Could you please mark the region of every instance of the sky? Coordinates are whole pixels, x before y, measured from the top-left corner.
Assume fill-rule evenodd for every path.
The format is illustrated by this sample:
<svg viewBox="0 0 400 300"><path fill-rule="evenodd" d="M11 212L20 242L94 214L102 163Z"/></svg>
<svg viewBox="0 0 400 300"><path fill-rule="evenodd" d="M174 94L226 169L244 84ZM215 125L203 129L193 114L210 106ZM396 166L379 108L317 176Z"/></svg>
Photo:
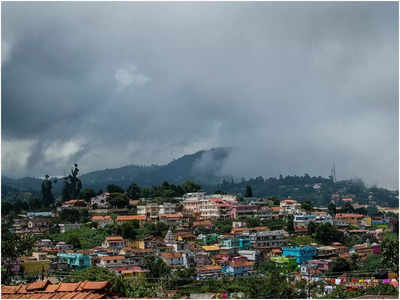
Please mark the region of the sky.
<svg viewBox="0 0 400 300"><path fill-rule="evenodd" d="M11 177L61 175L76 161L82 173L132 164L164 164L183 155L214 147L229 146L235 149L223 166L221 173L240 177L302 175L328 176L334 162L338 179L362 178L367 184L394 188L398 187L398 28L397 4L389 2L311 2L307 3L263 2L176 3L94 2L2 2L2 174Z"/></svg>

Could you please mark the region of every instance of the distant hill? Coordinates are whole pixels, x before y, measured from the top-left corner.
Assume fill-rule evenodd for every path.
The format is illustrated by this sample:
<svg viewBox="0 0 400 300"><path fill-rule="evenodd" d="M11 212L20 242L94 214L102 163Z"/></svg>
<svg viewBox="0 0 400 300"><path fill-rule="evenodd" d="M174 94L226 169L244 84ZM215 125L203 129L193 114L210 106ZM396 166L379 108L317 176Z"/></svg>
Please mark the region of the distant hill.
<svg viewBox="0 0 400 300"><path fill-rule="evenodd" d="M103 189L110 184L116 184L126 188L134 182L140 186L148 187L161 184L165 181L174 184L181 184L187 180L192 180L204 185L214 185L219 183L223 180L219 173L224 162L228 156L232 149L225 147L221 147L197 152L193 154L185 155L165 165L156 165L146 166L130 165L118 168L95 171L84 174L79 177L83 183L83 187L90 187L96 189ZM27 177L19 179L12 179L3 175L2 182L3 197L9 191L15 193L15 191L27 192L40 191L42 179ZM54 186L56 194L60 193L62 188L62 179L52 186Z"/></svg>
<svg viewBox="0 0 400 300"><path fill-rule="evenodd" d="M182 184L186 179L200 183L204 191L212 193L218 190L228 193L233 193L244 196L247 184L251 186L255 197L265 197L274 196L282 199L287 198L296 199L300 201L312 201L315 205L327 206L333 193L350 194L355 196L355 200L361 204L367 204L369 193L373 193L378 205L393 207L398 207L398 199L395 192L375 187L367 188L361 180L343 180L334 184L330 178L317 177L308 175L265 178L261 177L245 179L238 181L229 176L221 174L222 166L232 150L231 148L215 148L183 156L165 165L156 165L146 166L130 165L118 168L101 170L87 173L79 177L83 183L83 188L88 187L98 190L104 190L108 184L116 184L126 189L130 184L135 183L141 187L148 187L160 185L166 180L171 184ZM32 196L37 197L40 193L42 179L27 177L19 179L13 179L6 177L2 177L2 198L11 201L26 199ZM53 186L56 197L61 194L63 180L59 180Z"/></svg>

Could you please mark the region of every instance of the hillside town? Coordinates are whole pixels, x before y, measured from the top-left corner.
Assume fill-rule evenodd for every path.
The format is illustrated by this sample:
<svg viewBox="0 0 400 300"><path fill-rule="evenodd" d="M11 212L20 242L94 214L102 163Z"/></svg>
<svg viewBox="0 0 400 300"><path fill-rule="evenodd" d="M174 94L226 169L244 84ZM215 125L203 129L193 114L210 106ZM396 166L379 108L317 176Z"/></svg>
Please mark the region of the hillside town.
<svg viewBox="0 0 400 300"><path fill-rule="evenodd" d="M298 297L331 297L337 293L356 295L383 293L398 295L398 250L393 243L398 243L398 218L396 214L383 212L371 216L364 210L358 213L359 205L352 195L333 194L329 207L315 207L309 202L299 202L294 199L248 197L226 194L209 194L199 191L185 193L182 197L174 197L164 200L149 198L127 199L126 194L118 193L110 189L86 199L73 199L62 202L52 210L30 211L23 212L12 218L6 215L2 217L3 228L7 227L10 234L32 242L32 249L19 256L3 255L2 263L3 277L2 298L61 298L65 297L74 298L117 298L132 295L116 291L114 279L106 280L99 275L87 275L104 270L114 278L122 279L133 287L152 285L133 296L138 297L173 298L255 298L266 295L251 294L231 288L199 288L199 283L222 282L240 280L265 280L269 273L276 272L283 278L287 285L299 293ZM118 201L126 203L119 206Z"/></svg>

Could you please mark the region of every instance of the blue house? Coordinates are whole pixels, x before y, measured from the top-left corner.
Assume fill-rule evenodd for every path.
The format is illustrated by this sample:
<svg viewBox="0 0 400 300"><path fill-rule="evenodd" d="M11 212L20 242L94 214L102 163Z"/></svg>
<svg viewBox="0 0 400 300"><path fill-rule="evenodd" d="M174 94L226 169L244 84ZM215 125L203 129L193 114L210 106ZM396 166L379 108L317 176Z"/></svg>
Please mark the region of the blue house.
<svg viewBox="0 0 400 300"><path fill-rule="evenodd" d="M91 266L91 261L90 256L86 254L76 253L58 253L57 256L58 257L63 261L67 263L70 267L80 269L87 268Z"/></svg>
<svg viewBox="0 0 400 300"><path fill-rule="evenodd" d="M52 217L52 212L27 212L27 217Z"/></svg>
<svg viewBox="0 0 400 300"><path fill-rule="evenodd" d="M296 258L296 262L299 264L305 262L303 261L311 260L317 254L317 250L315 247L311 246L305 246L301 247L286 247L282 248L282 256L287 257L292 257Z"/></svg>
<svg viewBox="0 0 400 300"><path fill-rule="evenodd" d="M255 275L256 271L254 269L253 271L254 264L253 262L245 261L232 261L226 266L222 267L222 272L227 275L230 275L234 277L239 277Z"/></svg>
<svg viewBox="0 0 400 300"><path fill-rule="evenodd" d="M241 237L231 238L230 237L222 239L222 245L223 247L234 248L239 248L239 250L248 250L250 246L250 240L249 238Z"/></svg>

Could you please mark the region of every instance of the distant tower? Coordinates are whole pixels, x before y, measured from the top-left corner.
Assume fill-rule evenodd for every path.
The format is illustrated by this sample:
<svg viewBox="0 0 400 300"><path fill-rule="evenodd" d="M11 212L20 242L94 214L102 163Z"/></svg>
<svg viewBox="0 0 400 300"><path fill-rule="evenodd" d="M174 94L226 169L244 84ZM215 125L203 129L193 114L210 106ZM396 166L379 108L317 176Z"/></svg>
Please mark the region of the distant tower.
<svg viewBox="0 0 400 300"><path fill-rule="evenodd" d="M372 192L370 192L368 197L368 201L367 214L368 216L372 216L376 214L377 210L376 205L376 201Z"/></svg>
<svg viewBox="0 0 400 300"><path fill-rule="evenodd" d="M332 182L335 183L336 183L336 173L335 166L335 162L333 162L333 167L331 169L331 174Z"/></svg>

